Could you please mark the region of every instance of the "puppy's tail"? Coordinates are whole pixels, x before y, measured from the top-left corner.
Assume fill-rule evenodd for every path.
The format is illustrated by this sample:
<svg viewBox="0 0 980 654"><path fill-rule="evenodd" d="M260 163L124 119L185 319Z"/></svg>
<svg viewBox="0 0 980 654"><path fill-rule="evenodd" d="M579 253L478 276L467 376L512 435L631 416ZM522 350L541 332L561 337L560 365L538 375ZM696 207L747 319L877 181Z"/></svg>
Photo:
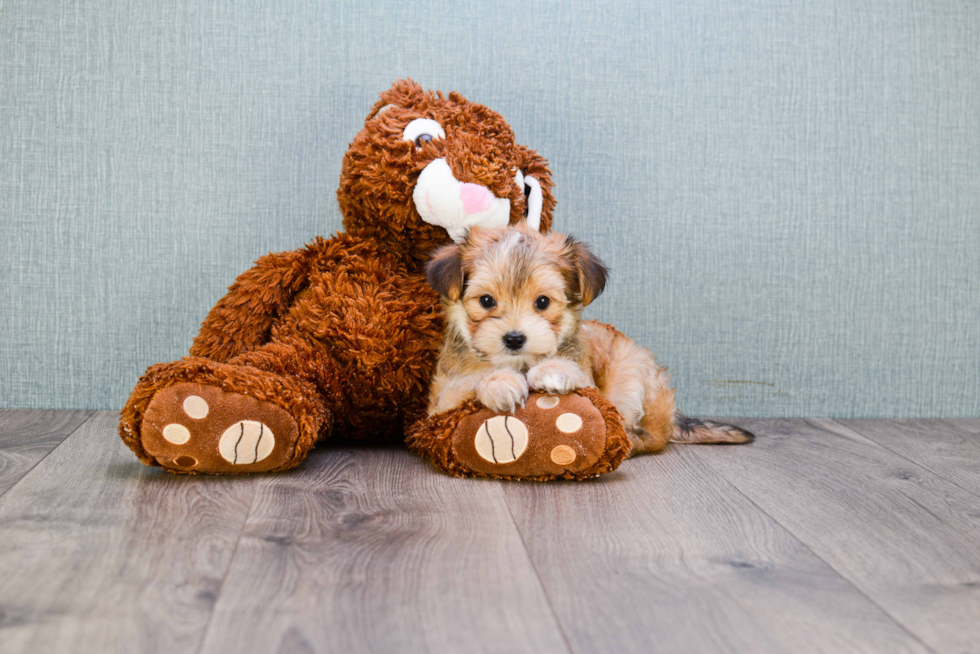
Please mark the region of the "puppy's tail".
<svg viewBox="0 0 980 654"><path fill-rule="evenodd" d="M752 442L755 437L752 433L733 425L707 420L686 417L678 412L676 418L675 427L671 442L692 444L703 443L739 444Z"/></svg>

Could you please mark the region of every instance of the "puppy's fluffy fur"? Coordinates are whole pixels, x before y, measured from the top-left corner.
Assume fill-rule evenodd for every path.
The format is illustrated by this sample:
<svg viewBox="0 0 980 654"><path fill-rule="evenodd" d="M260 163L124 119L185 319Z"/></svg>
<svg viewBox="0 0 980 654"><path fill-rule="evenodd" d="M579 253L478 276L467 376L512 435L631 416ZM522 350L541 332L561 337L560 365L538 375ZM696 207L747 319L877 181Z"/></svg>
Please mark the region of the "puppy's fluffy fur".
<svg viewBox="0 0 980 654"><path fill-rule="evenodd" d="M475 398L492 411L511 412L525 403L529 390L558 394L595 385L620 411L633 446L630 455L662 449L669 441L741 443L751 441L752 435L734 426L686 418L677 411L668 376L652 354L612 327L595 321L581 322L581 311L603 291L608 270L587 247L567 236L553 233L543 235L523 225L498 229L474 228L463 243L442 247L427 266L427 280L441 296L446 315L444 341L430 393L429 414L445 412Z"/></svg>

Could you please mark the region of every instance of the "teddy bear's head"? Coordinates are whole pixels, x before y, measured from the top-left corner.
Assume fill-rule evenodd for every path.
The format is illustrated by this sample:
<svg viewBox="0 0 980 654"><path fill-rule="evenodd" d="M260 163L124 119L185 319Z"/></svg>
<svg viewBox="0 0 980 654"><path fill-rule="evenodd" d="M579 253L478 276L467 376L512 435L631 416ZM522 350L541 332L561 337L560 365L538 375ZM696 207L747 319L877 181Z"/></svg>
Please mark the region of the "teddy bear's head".
<svg viewBox="0 0 980 654"><path fill-rule="evenodd" d="M382 94L365 121L365 128L355 137L344 157L338 197L347 233L383 243L385 248L406 254L422 263L436 247L461 240L471 226L503 227L526 219L530 226L543 232L550 230L554 205L551 177L547 162L534 151L516 143L512 129L499 114L454 92L447 95L426 91L410 80L400 80Z"/></svg>

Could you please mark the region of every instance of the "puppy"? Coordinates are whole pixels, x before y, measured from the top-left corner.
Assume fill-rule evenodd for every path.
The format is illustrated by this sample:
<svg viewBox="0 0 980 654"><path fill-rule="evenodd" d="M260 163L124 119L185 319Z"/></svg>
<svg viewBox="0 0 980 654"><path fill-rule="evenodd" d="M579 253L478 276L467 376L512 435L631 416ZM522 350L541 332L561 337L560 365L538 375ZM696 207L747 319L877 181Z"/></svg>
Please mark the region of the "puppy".
<svg viewBox="0 0 980 654"><path fill-rule="evenodd" d="M428 283L440 294L446 315L445 337L429 395L429 414L451 410L474 398L492 411L509 413L524 405L530 390L559 395L594 385L618 408L632 443L631 455L662 449L670 441L693 443L745 443L754 436L734 426L687 418L677 411L666 371L657 364L652 354L609 325L580 319L582 310L604 290L608 269L587 247L567 236L553 233L543 235L523 224L496 229L474 227L463 242L439 249L426 267Z"/></svg>

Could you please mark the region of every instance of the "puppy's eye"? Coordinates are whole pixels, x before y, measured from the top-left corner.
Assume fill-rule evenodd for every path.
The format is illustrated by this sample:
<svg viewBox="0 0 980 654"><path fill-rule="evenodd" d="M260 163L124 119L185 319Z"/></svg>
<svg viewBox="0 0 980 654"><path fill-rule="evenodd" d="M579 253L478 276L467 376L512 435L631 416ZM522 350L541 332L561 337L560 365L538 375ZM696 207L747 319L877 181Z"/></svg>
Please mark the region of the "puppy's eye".
<svg viewBox="0 0 980 654"><path fill-rule="evenodd" d="M491 309L496 306L496 302L492 296L488 294L480 296L479 301L480 305L485 309Z"/></svg>
<svg viewBox="0 0 980 654"><path fill-rule="evenodd" d="M535 308L542 311L548 308L550 304L550 299L546 296L539 296L535 302Z"/></svg>

